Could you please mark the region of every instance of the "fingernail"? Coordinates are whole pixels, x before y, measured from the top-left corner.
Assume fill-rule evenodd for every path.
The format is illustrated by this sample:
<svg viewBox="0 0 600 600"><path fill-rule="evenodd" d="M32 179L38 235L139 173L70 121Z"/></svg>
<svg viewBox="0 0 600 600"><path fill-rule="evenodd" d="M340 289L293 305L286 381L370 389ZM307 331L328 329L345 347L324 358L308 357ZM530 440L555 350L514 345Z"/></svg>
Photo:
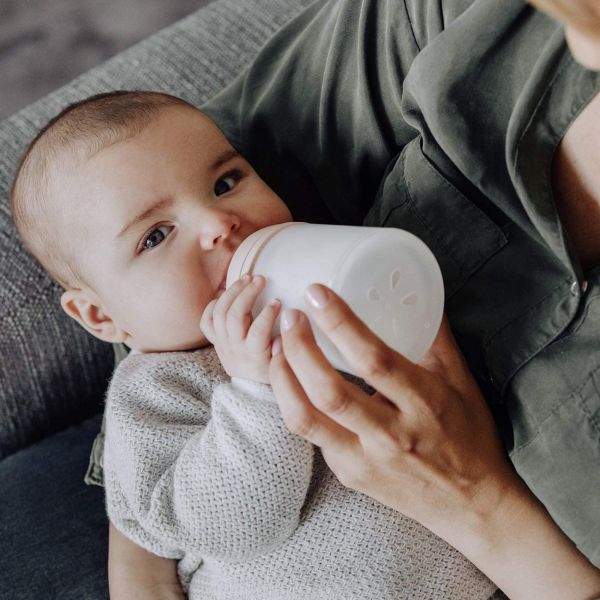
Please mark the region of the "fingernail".
<svg viewBox="0 0 600 600"><path fill-rule="evenodd" d="M289 330L292 326L298 322L299 316L299 311L292 309L287 309L282 312L281 317L281 330L285 331Z"/></svg>
<svg viewBox="0 0 600 600"><path fill-rule="evenodd" d="M274 341L272 345L272 356L275 356L281 352L282 348L282 341L280 336L277 336Z"/></svg>
<svg viewBox="0 0 600 600"><path fill-rule="evenodd" d="M306 297L311 305L315 308L319 309L324 307L329 300L329 296L327 292L323 287L313 284L306 289L305 292Z"/></svg>

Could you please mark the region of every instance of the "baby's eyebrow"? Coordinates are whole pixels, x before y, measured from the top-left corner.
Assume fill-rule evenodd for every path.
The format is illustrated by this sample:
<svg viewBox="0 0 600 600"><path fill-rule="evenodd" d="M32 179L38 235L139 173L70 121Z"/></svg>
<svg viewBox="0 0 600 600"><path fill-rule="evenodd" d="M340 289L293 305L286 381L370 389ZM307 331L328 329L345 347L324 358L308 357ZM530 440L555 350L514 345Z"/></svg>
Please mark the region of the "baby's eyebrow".
<svg viewBox="0 0 600 600"><path fill-rule="evenodd" d="M211 172L216 170L233 159L241 156L239 152L232 148L231 148L220 153L212 164L209 168Z"/></svg>
<svg viewBox="0 0 600 600"><path fill-rule="evenodd" d="M169 207L173 204L173 198L170 196L162 198L134 218L126 224L116 237L117 240L122 240L130 230L151 217L156 213Z"/></svg>

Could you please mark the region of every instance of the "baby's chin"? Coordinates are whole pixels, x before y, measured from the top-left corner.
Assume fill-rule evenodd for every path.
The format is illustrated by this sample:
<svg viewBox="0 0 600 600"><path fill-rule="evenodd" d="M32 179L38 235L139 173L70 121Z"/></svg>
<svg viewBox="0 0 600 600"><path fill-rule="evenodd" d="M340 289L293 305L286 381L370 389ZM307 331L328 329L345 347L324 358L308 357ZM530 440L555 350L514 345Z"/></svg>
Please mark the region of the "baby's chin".
<svg viewBox="0 0 600 600"><path fill-rule="evenodd" d="M177 352L193 351L213 345L207 340L199 326L200 317L197 322L194 322L193 325L180 323L177 331L169 330L164 338L145 342L139 340L144 334L138 336L129 334L125 342L126 345L140 353ZM225 291L225 283L224 280L214 295L213 299L219 298ZM189 327L194 327L193 332Z"/></svg>
<svg viewBox="0 0 600 600"><path fill-rule="evenodd" d="M188 352L211 346L213 345L206 338L202 338L191 342L188 340L179 342L175 341L171 341L167 344L162 344L142 345L130 343L124 343L132 350L134 350L138 353L142 353L146 354L164 352Z"/></svg>

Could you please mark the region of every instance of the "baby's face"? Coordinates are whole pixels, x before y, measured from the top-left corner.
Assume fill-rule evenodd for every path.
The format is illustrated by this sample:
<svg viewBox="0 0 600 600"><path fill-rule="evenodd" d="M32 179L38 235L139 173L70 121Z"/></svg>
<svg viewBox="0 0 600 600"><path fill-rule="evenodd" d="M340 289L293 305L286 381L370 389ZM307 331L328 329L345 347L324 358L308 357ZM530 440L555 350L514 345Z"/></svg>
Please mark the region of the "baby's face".
<svg viewBox="0 0 600 600"><path fill-rule="evenodd" d="M223 290L228 266L234 252L243 239L258 229L293 219L283 201L259 178L252 168L231 146L213 122L199 111L183 107L167 107L138 135L102 150L75 168L62 170L58 184L73 212L67 217L83 271L88 277L99 306L98 319L109 319L128 346L146 352L194 349L207 344L198 324L205 306ZM120 341L105 333L100 339Z"/></svg>

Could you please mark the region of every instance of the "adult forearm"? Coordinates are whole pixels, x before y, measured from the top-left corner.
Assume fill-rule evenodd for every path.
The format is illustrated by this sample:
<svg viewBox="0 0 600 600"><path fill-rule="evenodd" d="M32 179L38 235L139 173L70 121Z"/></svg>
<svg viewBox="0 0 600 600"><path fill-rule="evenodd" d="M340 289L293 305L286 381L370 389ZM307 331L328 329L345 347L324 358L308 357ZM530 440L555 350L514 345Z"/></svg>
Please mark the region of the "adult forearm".
<svg viewBox="0 0 600 600"><path fill-rule="evenodd" d="M523 484L503 489L497 502L490 505L490 510L481 512L463 531L450 541L485 573L513 600L537 598L552 599L590 600L600 598L600 570L596 569L557 526L543 506Z"/></svg>
<svg viewBox="0 0 600 600"><path fill-rule="evenodd" d="M111 523L109 529L109 548L108 571L110 596L111 600L182 600L186 598L178 580L175 561L159 557L138 546L117 530Z"/></svg>
<svg viewBox="0 0 600 600"><path fill-rule="evenodd" d="M343 484L366 494L416 520L463 553L514 600L534 598L584 600L600 597L600 573L581 555L515 473L506 456L484 398L444 318L434 345L419 364L414 364L382 343L331 289L314 285L309 288L314 297L307 306L318 327L332 340L352 367L377 391L369 396L343 379L321 358L307 319L302 313L288 316L290 327L282 329L282 350L276 344L271 365L271 383L289 428L319 446L327 462Z"/></svg>

